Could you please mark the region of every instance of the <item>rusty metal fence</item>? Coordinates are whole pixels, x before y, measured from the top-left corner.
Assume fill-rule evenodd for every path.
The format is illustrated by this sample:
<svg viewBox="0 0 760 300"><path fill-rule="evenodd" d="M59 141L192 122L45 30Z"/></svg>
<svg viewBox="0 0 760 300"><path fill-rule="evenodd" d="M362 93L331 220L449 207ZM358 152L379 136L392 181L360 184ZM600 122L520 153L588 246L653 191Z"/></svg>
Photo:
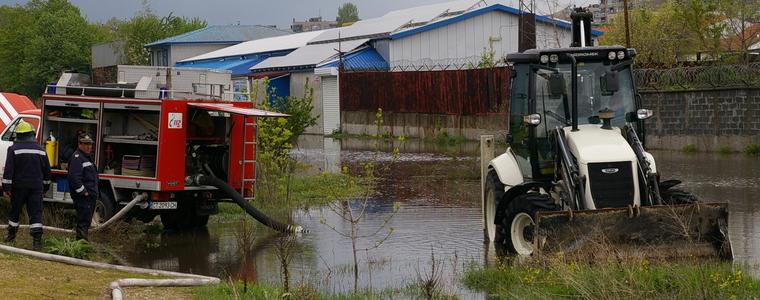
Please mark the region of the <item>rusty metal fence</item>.
<svg viewBox="0 0 760 300"><path fill-rule="evenodd" d="M698 90L709 90L731 88L760 88L760 63L750 63L752 64L708 66L688 67L683 67L668 69L634 69L634 75L635 81L640 91L675 91Z"/></svg>
<svg viewBox="0 0 760 300"><path fill-rule="evenodd" d="M509 95L510 73L509 68L499 67L497 68L437 71L379 72L345 72L340 74L340 107L342 111L374 111L380 108L388 112L417 113L461 115L506 114Z"/></svg>

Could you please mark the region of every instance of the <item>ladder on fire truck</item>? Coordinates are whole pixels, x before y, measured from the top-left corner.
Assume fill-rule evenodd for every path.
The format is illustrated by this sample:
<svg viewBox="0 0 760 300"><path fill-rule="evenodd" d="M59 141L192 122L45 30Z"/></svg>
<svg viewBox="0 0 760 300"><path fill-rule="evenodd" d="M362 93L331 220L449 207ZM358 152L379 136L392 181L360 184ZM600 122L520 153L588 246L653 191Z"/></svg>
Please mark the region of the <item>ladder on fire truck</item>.
<svg viewBox="0 0 760 300"><path fill-rule="evenodd" d="M241 178L240 195L247 200L254 200L255 196L254 190L256 182L256 148L257 128L255 120L255 117L247 116L243 116L243 141L241 161L242 161L241 170ZM252 174L251 178L246 178L246 171L250 165L252 169ZM251 189L247 195L246 192L247 188ZM249 138L249 131L251 135ZM252 157L248 158L250 154ZM253 148L249 151L247 150ZM248 187L250 183L250 188Z"/></svg>

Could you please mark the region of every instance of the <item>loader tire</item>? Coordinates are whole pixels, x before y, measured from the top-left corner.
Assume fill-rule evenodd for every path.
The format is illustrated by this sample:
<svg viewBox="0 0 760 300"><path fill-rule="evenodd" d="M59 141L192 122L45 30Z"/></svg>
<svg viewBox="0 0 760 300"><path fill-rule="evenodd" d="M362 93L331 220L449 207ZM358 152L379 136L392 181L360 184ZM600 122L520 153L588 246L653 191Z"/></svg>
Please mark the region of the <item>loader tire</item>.
<svg viewBox="0 0 760 300"><path fill-rule="evenodd" d="M504 194L504 186L499 179L495 171L491 171L487 173L483 200L484 240L486 242L491 242L502 243L504 239L501 228L501 222L496 222L495 217L499 202Z"/></svg>
<svg viewBox="0 0 760 300"><path fill-rule="evenodd" d="M528 256L533 253L533 240L536 212L543 210L551 210L546 207L554 207L553 201L548 194L527 193L516 197L506 206L501 228L503 229L504 241L503 245L507 253Z"/></svg>
<svg viewBox="0 0 760 300"><path fill-rule="evenodd" d="M672 205L683 204L693 204L699 202L698 198L693 194L689 192L680 189L674 188L670 188L661 192L661 196L664 204Z"/></svg>

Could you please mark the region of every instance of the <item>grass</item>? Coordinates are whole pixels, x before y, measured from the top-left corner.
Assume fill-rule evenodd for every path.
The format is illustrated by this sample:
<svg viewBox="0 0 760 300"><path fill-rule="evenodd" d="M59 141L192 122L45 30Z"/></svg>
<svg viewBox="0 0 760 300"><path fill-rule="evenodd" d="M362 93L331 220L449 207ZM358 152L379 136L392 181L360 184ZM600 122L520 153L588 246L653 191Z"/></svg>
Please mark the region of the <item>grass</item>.
<svg viewBox="0 0 760 300"><path fill-rule="evenodd" d="M465 143L467 140L465 137L461 136L453 136L448 134L447 132L443 131L435 136L432 140L434 143L440 146L448 145L449 146L453 145L457 145Z"/></svg>
<svg viewBox="0 0 760 300"><path fill-rule="evenodd" d="M756 144L751 144L744 148L744 154L748 155L749 156L760 156L760 145Z"/></svg>
<svg viewBox="0 0 760 300"><path fill-rule="evenodd" d="M321 173L323 174L312 176L295 176L291 179L290 186L290 200L288 201L281 199L257 199L253 204L256 208L261 210L266 213L281 214L285 214L293 209L306 208L325 205L336 198L359 196L368 191L361 184L362 178L345 174L335 174ZM212 216L210 221L222 222L239 220L241 218L247 218L246 213L234 203L219 203L219 213ZM352 181L360 184L347 184ZM331 195L329 198L325 195Z"/></svg>
<svg viewBox="0 0 760 300"><path fill-rule="evenodd" d="M76 240L69 238L52 237L52 238L45 238L45 251L49 253L59 255L82 259L88 259L95 253L95 247L91 244L82 240Z"/></svg>
<svg viewBox="0 0 760 300"><path fill-rule="evenodd" d="M159 277L142 274L134 274L116 271L93 269L34 259L28 257L0 252L0 283L0 294L3 298L20 299L97 299L110 298L108 284L112 281L123 278L145 278L154 279ZM192 296L192 288L128 288L125 292L126 298L145 299L186 299Z"/></svg>
<svg viewBox="0 0 760 300"><path fill-rule="evenodd" d="M743 270L726 262L664 262L654 263L647 260L624 262L579 263L575 262L567 263L557 262L545 264L534 263L518 264L503 262L492 268L473 267L465 273L462 280L467 288L484 292L490 297L503 298L560 298L611 299L649 299L653 298L666 299L751 299L760 294L760 282L745 274Z"/></svg>
<svg viewBox="0 0 760 300"><path fill-rule="evenodd" d="M696 145L692 144L686 144L688 145L684 145L681 150L682 152L691 154L692 153L696 153L698 150Z"/></svg>
<svg viewBox="0 0 760 300"><path fill-rule="evenodd" d="M731 147L729 146L722 146L724 147L720 147L717 152L722 155L730 155L735 153L738 152Z"/></svg>
<svg viewBox="0 0 760 300"><path fill-rule="evenodd" d="M282 288L267 284L262 283L248 284L246 288L242 282L236 281L234 284L229 281L214 285L210 285L193 288L193 299L252 299L263 300L288 299L311 300L352 300L375 299L389 299L398 298L402 293L396 290L374 291L361 291L357 293L333 294L335 293L321 293L313 286L309 284L302 284L297 286L290 291L286 293Z"/></svg>

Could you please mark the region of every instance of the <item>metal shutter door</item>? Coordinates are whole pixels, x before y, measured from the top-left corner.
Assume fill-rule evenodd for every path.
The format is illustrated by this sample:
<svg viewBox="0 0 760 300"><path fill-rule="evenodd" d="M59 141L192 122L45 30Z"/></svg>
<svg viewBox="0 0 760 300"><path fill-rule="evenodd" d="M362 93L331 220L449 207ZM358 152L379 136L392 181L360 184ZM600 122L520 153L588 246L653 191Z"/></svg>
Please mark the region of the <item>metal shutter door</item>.
<svg viewBox="0 0 760 300"><path fill-rule="evenodd" d="M339 100L338 81L337 76L328 76L326 77L322 77L322 101L323 111L322 113L324 134L330 134L340 129L340 115Z"/></svg>

